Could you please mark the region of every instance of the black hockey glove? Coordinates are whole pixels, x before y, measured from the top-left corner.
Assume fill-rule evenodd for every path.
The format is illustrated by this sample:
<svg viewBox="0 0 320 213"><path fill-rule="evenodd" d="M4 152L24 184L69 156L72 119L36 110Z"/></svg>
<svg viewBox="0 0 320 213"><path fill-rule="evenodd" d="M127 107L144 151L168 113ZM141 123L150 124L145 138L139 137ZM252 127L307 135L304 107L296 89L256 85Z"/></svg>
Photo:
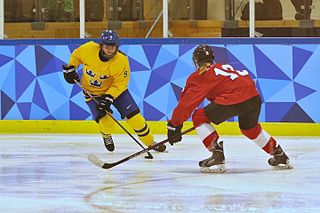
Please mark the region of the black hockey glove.
<svg viewBox="0 0 320 213"><path fill-rule="evenodd" d="M113 112L110 107L113 102L113 97L111 95L107 94L104 94L100 96L99 100L99 104L96 105L96 108L98 113L95 119L96 122L99 123L99 120L104 117L107 113L108 112L110 112L112 114Z"/></svg>
<svg viewBox="0 0 320 213"><path fill-rule="evenodd" d="M76 69L72 64L71 66L63 65L62 67L65 80L69 83L72 84L76 83L75 82L75 80L79 82L80 81L77 71L76 73Z"/></svg>
<svg viewBox="0 0 320 213"><path fill-rule="evenodd" d="M100 111L107 111L111 113L113 113L113 112L110 107L113 102L113 97L111 95L107 94L104 94L100 96L100 104L97 105L97 110Z"/></svg>
<svg viewBox="0 0 320 213"><path fill-rule="evenodd" d="M178 142L182 140L181 131L182 127L183 127L182 125L178 126L174 126L172 123L168 122L167 127L168 130L167 135L168 139L170 144L173 145L173 144Z"/></svg>

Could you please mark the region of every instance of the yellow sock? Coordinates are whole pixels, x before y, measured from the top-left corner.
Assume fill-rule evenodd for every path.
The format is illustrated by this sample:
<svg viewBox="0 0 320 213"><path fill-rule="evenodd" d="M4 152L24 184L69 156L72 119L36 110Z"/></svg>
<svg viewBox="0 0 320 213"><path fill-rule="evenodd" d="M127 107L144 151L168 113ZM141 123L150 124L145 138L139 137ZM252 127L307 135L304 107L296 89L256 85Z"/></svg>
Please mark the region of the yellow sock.
<svg viewBox="0 0 320 213"><path fill-rule="evenodd" d="M126 120L128 124L132 127L137 134L139 138L145 145L149 146L154 142L154 138L143 116L140 113Z"/></svg>
<svg viewBox="0 0 320 213"><path fill-rule="evenodd" d="M100 133L103 135L101 136L106 136L111 134L113 127L115 124L115 123L111 117L107 115L105 116L104 117L100 119L99 123L99 127Z"/></svg>

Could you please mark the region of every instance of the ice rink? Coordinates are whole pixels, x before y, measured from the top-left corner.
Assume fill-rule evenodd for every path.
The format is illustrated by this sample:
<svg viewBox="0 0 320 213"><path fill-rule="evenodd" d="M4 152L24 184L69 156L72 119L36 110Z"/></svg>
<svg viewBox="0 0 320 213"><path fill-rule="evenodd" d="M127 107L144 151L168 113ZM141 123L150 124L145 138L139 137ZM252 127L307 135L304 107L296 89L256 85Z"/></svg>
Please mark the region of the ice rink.
<svg viewBox="0 0 320 213"><path fill-rule="evenodd" d="M132 159L109 170L104 170L90 163L87 159L88 153L95 153L106 162L115 162L142 149L126 135L114 135L116 149L113 154L106 151L99 135L68 135L54 134L28 135L15 135L0 135L0 212L21 212L25 213L42 212L109 212L135 212L140 213L165 212L273 212L320 212L320 138L277 137L278 141L289 156L294 169L290 170L273 170L267 163L269 156L254 144L243 137L220 137L224 141L227 172L223 174L205 174L199 172L198 161L210 156L196 136L185 136L182 142L173 146L168 145L168 153L152 153L155 159L151 160L144 159L144 155ZM155 139L159 141L164 139L166 135L157 135Z"/></svg>

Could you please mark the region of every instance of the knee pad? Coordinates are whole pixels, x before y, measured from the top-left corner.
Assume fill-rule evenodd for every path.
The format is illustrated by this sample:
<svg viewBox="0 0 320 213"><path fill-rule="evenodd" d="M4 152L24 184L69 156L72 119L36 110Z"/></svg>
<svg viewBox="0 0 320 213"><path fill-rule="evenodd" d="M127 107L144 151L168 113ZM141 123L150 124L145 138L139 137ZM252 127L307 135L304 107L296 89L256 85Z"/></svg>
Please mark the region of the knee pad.
<svg viewBox="0 0 320 213"><path fill-rule="evenodd" d="M129 119L140 113L140 110L136 110L132 112L127 115L126 118ZM122 119L124 119L123 115L122 117L121 115Z"/></svg>
<svg viewBox="0 0 320 213"><path fill-rule="evenodd" d="M107 113L105 111L104 113L102 112L100 113L98 113L95 118L95 122L99 124L99 121L105 116L106 116Z"/></svg>
<svg viewBox="0 0 320 213"><path fill-rule="evenodd" d="M205 112L203 108L201 108L196 110L195 110L192 116L192 119L194 127L196 128L202 124L205 123L210 123L210 121L205 114Z"/></svg>

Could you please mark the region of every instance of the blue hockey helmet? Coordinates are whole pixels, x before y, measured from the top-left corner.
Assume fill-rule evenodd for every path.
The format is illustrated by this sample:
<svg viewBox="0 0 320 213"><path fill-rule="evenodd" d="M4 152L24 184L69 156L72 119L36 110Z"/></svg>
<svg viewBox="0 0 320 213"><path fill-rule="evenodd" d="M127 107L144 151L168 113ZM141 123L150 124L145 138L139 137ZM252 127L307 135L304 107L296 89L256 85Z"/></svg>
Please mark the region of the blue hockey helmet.
<svg viewBox="0 0 320 213"><path fill-rule="evenodd" d="M114 45L118 46L119 45L119 41L118 41L119 39L117 34L114 30L106 29L101 33L100 39L100 43L101 45L116 46Z"/></svg>

